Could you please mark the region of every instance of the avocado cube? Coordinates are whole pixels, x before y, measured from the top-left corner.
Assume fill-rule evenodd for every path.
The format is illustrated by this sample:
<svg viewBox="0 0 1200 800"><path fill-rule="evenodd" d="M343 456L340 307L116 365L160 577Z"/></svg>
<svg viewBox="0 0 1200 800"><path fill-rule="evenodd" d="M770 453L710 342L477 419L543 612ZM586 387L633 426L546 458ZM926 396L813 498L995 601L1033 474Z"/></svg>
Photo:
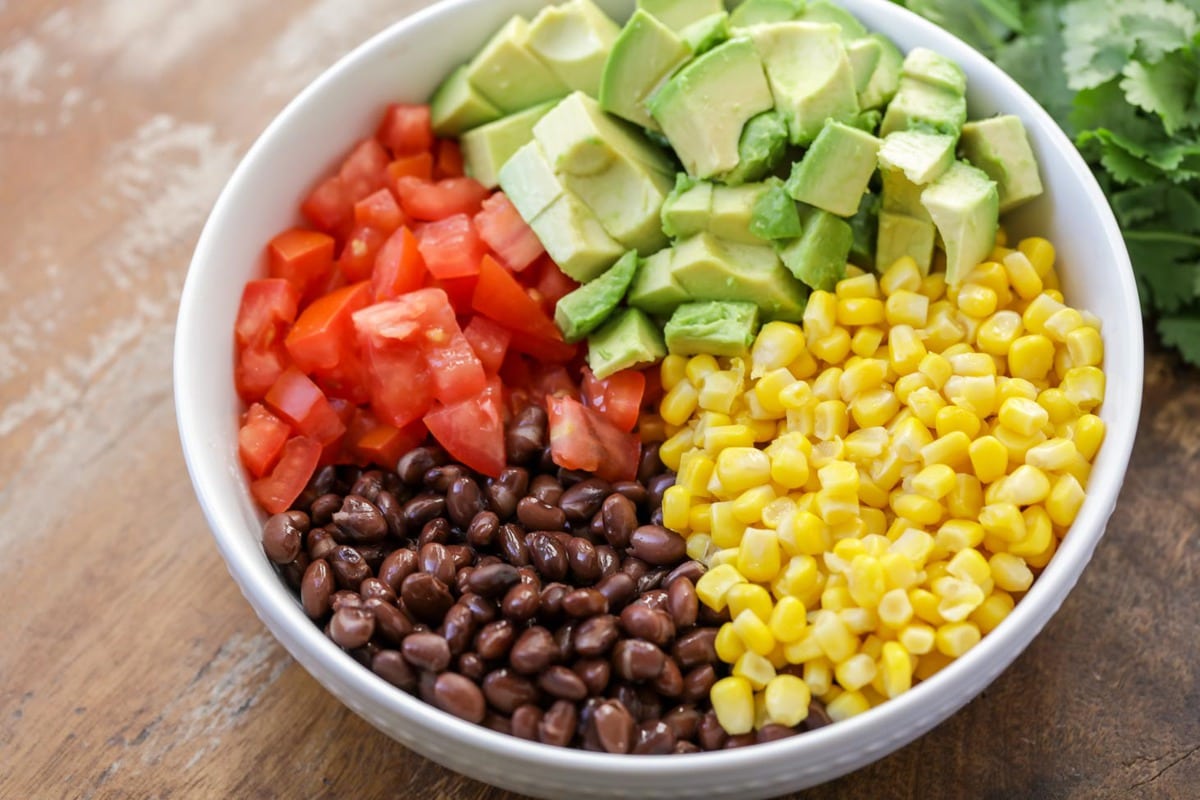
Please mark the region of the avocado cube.
<svg viewBox="0 0 1200 800"><path fill-rule="evenodd" d="M921 194L923 187L910 181L901 169L881 169L882 184L881 201L883 210L906 215L918 219L929 221L928 213L921 201Z"/></svg>
<svg viewBox="0 0 1200 800"><path fill-rule="evenodd" d="M839 6L824 0L810 0L798 19L809 22L837 25L841 30L842 38L848 42L866 36L868 32L861 22L849 12Z"/></svg>
<svg viewBox="0 0 1200 800"><path fill-rule="evenodd" d="M680 32L680 37L696 57L707 52L730 38L731 32L729 22L729 15L726 11L721 12L699 19L684 28Z"/></svg>
<svg viewBox="0 0 1200 800"><path fill-rule="evenodd" d="M909 181L918 185L931 183L942 175L955 160L955 138L949 135L917 130L892 132L883 139L878 158L880 168L886 170L901 170Z"/></svg>
<svg viewBox="0 0 1200 800"><path fill-rule="evenodd" d="M675 175L675 168L669 156L645 137L642 132L626 122L607 116L597 101L582 92L574 92L552 108L534 127L534 135L556 172L580 175L593 175L605 171L616 161L623 159L635 162L641 169L671 176Z"/></svg>
<svg viewBox="0 0 1200 800"><path fill-rule="evenodd" d="M743 129L749 119L774 107L774 101L763 70L763 64L750 41L743 39L733 39L694 59L673 76L650 101L648 108L689 173L695 177L708 178L724 174L738 166L738 148Z"/></svg>
<svg viewBox="0 0 1200 800"><path fill-rule="evenodd" d="M747 28L755 25L768 24L798 19L803 12L806 4L806 0L745 0L731 12L730 24L735 28Z"/></svg>
<svg viewBox="0 0 1200 800"><path fill-rule="evenodd" d="M672 313L676 307L689 299L689 295L676 280L672 271L674 249L668 248L656 253L645 259L638 268L627 296L628 304L656 316L666 316Z"/></svg>
<svg viewBox="0 0 1200 800"><path fill-rule="evenodd" d="M523 146L532 141L533 127L554 105L554 100L467 131L460 138L466 173L488 188L496 188L499 184L499 172L502 166Z"/></svg>
<svg viewBox="0 0 1200 800"><path fill-rule="evenodd" d="M1038 166L1024 126L1018 116L1004 115L988 119L966 123L963 128L961 142L965 158L975 166L987 173L997 184L1000 197L1000 212L1004 213L1042 194L1043 188Z"/></svg>
<svg viewBox="0 0 1200 800"><path fill-rule="evenodd" d="M659 127L646 106L648 100L678 67L692 55L689 48L676 33L646 11L637 9L615 41L602 73L598 99L604 110L648 129L658 131Z"/></svg>
<svg viewBox="0 0 1200 800"><path fill-rule="evenodd" d="M764 245L763 239L752 231L752 225L755 209L759 200L768 189L765 183L752 183L739 186L714 186L712 211L707 228L711 234L725 241L757 245Z"/></svg>
<svg viewBox="0 0 1200 800"><path fill-rule="evenodd" d="M705 229L712 211L714 187L711 183L690 178L686 173L679 173L674 188L663 203L661 214L662 230L668 236L674 238L686 238Z"/></svg>
<svg viewBox="0 0 1200 800"><path fill-rule="evenodd" d="M966 100L962 95L917 79L902 77L896 94L888 106L882 124L881 135L886 136L895 131L917 129L926 129L958 137L967 116Z"/></svg>
<svg viewBox="0 0 1200 800"><path fill-rule="evenodd" d="M603 69L621 28L590 0L569 0L561 5L545 7L534 19L529 30L529 48L571 90L583 91L593 96L598 95Z"/></svg>
<svg viewBox="0 0 1200 800"><path fill-rule="evenodd" d="M536 141L531 141L518 149L501 167L498 174L498 183L526 222L533 220L563 194L564 189L541 148Z"/></svg>
<svg viewBox="0 0 1200 800"><path fill-rule="evenodd" d="M785 158L788 141L788 131L782 115L770 110L756 116L747 122L740 137L738 148L739 163L733 170L718 178L724 184L734 186L762 180L775 171Z"/></svg>
<svg viewBox="0 0 1200 800"><path fill-rule="evenodd" d="M436 134L440 136L458 136L471 129L498 119L503 116L502 112L471 86L467 78L467 66L463 65L453 71L434 93L430 103L432 124Z"/></svg>
<svg viewBox="0 0 1200 800"><path fill-rule="evenodd" d="M724 0L638 0L637 7L654 16L665 25L676 31L681 31L701 19L724 11Z"/></svg>
<svg viewBox="0 0 1200 800"><path fill-rule="evenodd" d="M919 80L929 85L941 88L958 95L965 95L967 82L965 74L955 62L948 58L927 48L916 47L904 59L901 71L903 77Z"/></svg>
<svg viewBox="0 0 1200 800"><path fill-rule="evenodd" d="M936 231L932 222L889 211L880 211L879 216L877 241L874 267L878 273L883 273L897 261L906 256L914 259L923 274L928 274L931 266L936 237Z"/></svg>
<svg viewBox="0 0 1200 800"><path fill-rule="evenodd" d="M897 92L903 60L904 56L891 40L881 34L875 33L845 45L855 70L856 88L860 107L864 109L878 109L890 102ZM860 64L864 70L866 61L872 62L873 66L868 74L860 74ZM869 55L867 51L876 51L874 56Z"/></svg>
<svg viewBox="0 0 1200 800"><path fill-rule="evenodd" d="M588 338L588 363L594 375L602 380L621 370L658 361L667 354L661 331L645 313L635 308L628 308L618 313L602 327Z"/></svg>
<svg viewBox="0 0 1200 800"><path fill-rule="evenodd" d="M704 301L683 304L676 310L664 327L667 350L674 355L693 355L705 353L717 356L735 357L746 355L755 338L758 329L759 309L754 303L743 302Z"/></svg>
<svg viewBox="0 0 1200 800"><path fill-rule="evenodd" d="M570 90L529 48L529 23L521 16L515 16L500 29L468 65L466 74L471 86L503 113L514 113L546 101L565 96Z"/></svg>
<svg viewBox="0 0 1200 800"><path fill-rule="evenodd" d="M827 120L848 121L859 113L854 74L841 38L841 29L838 25L809 22L785 22L751 28L748 32L764 64L776 107L786 118L791 144L807 145L815 139Z"/></svg>
<svg viewBox="0 0 1200 800"><path fill-rule="evenodd" d="M869 133L838 122L831 122L824 127L802 159L794 168L786 187L794 199L844 217L854 216L877 167L880 140Z"/></svg>
<svg viewBox="0 0 1200 800"><path fill-rule="evenodd" d="M880 207L880 201L877 195L868 192L861 204L858 212L848 220L853 233L853 241L849 256L850 262L864 269L871 270L875 268L877 248L877 236Z"/></svg>
<svg viewBox="0 0 1200 800"><path fill-rule="evenodd" d="M638 259L636 251L630 251L623 256L610 268L597 278L571 292L559 300L555 308L555 321L567 342L573 343L582 339L602 324L611 314L625 295L638 268Z"/></svg>
<svg viewBox="0 0 1200 800"><path fill-rule="evenodd" d="M773 180L759 197L755 205L750 227L752 232L761 239L770 240L792 239L801 235L803 230L797 205L781 182Z"/></svg>
<svg viewBox="0 0 1200 800"><path fill-rule="evenodd" d="M999 216L999 195L996 183L983 171L959 160L944 175L924 189L921 199L939 233L947 255L946 277L948 285L957 286L974 267L986 260L994 248Z"/></svg>
<svg viewBox="0 0 1200 800"><path fill-rule="evenodd" d="M845 277L847 261L853 242L853 231L846 221L824 210L815 208L807 209L803 219L804 230L800 237L777 245L784 264L800 282L816 290L833 291L837 283Z"/></svg>
<svg viewBox="0 0 1200 800"><path fill-rule="evenodd" d="M661 211L663 203L671 188L671 179L660 173L646 170L633 162L621 159L616 161L604 172L592 175L576 175L569 173L560 173L559 177L566 189L575 193L597 218L608 234L628 249L633 249L645 254L656 252L668 243L661 225Z"/></svg>
<svg viewBox="0 0 1200 800"><path fill-rule="evenodd" d="M673 248L672 271L678 284L683 287L691 300L719 300L755 302L766 319L801 320L807 294L803 286L792 277L771 247L723 241L706 232L679 243Z"/></svg>
<svg viewBox="0 0 1200 800"><path fill-rule="evenodd" d="M565 191L529 223L548 253L564 273L578 282L585 283L596 278L625 253L626 249L610 237L590 209L571 192Z"/></svg>

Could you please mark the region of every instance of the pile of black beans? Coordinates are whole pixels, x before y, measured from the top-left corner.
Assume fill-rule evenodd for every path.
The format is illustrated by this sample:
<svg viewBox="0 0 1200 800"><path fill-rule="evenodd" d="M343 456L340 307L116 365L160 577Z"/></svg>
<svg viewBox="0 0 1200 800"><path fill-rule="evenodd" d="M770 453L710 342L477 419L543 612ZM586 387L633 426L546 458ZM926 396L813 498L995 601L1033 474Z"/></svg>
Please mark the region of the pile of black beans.
<svg viewBox="0 0 1200 800"><path fill-rule="evenodd" d="M545 412L532 406L513 420L506 431L507 468L495 479L480 477L435 446L418 447L401 458L394 471L343 466L321 468L291 510L270 517L263 530L264 551L299 595L305 612L340 646L381 678L460 718L529 740L615 753L668 754L735 747L782 738L829 722L818 702L801 728L767 725L756 733L728 737L708 705L708 689L727 672L713 648L718 626L728 619L699 604L694 585L706 567L686 557L685 539L661 525L661 498L675 477L662 466L655 446L646 446L636 481L610 483L585 473L558 468L550 457Z"/></svg>

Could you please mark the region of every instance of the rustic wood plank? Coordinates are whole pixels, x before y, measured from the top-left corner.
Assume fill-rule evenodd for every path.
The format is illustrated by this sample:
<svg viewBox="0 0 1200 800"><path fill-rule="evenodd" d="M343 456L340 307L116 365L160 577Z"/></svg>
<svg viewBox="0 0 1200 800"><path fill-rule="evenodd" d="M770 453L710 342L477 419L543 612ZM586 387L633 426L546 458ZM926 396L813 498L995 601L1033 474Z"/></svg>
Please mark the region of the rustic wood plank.
<svg viewBox="0 0 1200 800"><path fill-rule="evenodd" d="M305 0L226 3L0 0L0 308L0 608L0 797L138 797L417 796L503 799L511 795L455 775L401 748L346 710L295 664L257 621L225 573L190 488L177 443L170 386L172 325L186 264L203 219L240 154L291 95L337 56L390 21L426 4L420 0ZM1109 532L1076 591L1033 646L985 694L930 735L865 770L799 796L810 798L1190 797L1200 782L1200 624L1198 512L1200 508L1200 377L1161 353L1149 359L1145 413L1133 465Z"/></svg>

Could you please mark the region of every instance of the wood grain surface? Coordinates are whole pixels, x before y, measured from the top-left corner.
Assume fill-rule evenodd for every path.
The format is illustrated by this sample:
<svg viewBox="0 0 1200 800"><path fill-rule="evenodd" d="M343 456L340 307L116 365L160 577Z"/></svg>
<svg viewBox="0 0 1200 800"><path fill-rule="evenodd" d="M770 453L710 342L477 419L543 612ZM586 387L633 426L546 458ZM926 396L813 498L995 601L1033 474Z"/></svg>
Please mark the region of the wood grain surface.
<svg viewBox="0 0 1200 800"><path fill-rule="evenodd" d="M514 797L456 775L408 752L347 711L291 660L254 616L223 568L191 489L178 446L171 395L171 332L186 265L206 213L242 153L289 97L339 55L387 24L426 4L417 0L0 0L0 554L0 798L29 798ZM987 692L934 732L869 768L797 798L1189 798L1200 794L1200 535L1200 376L1164 354L1151 355L1141 436L1112 525L1075 592L1031 648Z"/></svg>

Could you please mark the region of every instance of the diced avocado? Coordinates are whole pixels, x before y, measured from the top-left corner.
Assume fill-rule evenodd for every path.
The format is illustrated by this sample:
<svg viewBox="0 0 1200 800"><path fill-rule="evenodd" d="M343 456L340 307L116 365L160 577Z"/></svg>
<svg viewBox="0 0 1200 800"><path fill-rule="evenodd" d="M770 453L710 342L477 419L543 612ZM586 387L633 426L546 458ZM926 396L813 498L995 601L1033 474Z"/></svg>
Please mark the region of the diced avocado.
<svg viewBox="0 0 1200 800"><path fill-rule="evenodd" d="M604 110L649 129L659 130L658 124L645 106L647 101L679 65L691 58L691 51L678 35L649 13L638 8L618 36L603 70L598 98Z"/></svg>
<svg viewBox="0 0 1200 800"><path fill-rule="evenodd" d="M874 265L877 272L883 273L898 260L907 256L913 258L923 274L928 274L931 265L937 231L931 221L918 219L904 214L882 210L879 214L877 242Z"/></svg>
<svg viewBox="0 0 1200 800"><path fill-rule="evenodd" d="M841 28L843 40L848 41L866 36L868 32L859 20L846 10L826 0L811 0L799 17L800 20L818 23L836 24Z"/></svg>
<svg viewBox="0 0 1200 800"><path fill-rule="evenodd" d="M744 28L756 25L795 20L800 17L804 10L807 0L745 0L731 12L731 25L736 28Z"/></svg>
<svg viewBox="0 0 1200 800"><path fill-rule="evenodd" d="M822 209L807 209L802 218L804 229L801 237L782 244L779 252L784 264L800 282L814 289L832 291L845 274L847 261L853 242L853 230L848 222Z"/></svg>
<svg viewBox="0 0 1200 800"><path fill-rule="evenodd" d="M529 222L539 215L564 193L564 189L537 141L530 141L518 149L501 167L498 174L498 183L525 221Z"/></svg>
<svg viewBox="0 0 1200 800"><path fill-rule="evenodd" d="M667 236L674 238L685 238L705 229L712 211L713 197L713 184L691 178L685 173L679 173L675 187L663 203L661 215L662 229Z"/></svg>
<svg viewBox="0 0 1200 800"><path fill-rule="evenodd" d="M909 181L920 186L929 183L940 177L955 160L955 138L949 135L916 130L892 132L884 138L879 153L879 168L886 170L901 170Z"/></svg>
<svg viewBox="0 0 1200 800"><path fill-rule="evenodd" d="M853 70L841 39L841 29L838 25L807 22L783 22L770 25L756 26L747 30L764 64L776 108L786 118L791 143L805 146L813 141L827 120L847 121L859 113Z"/></svg>
<svg viewBox="0 0 1200 800"><path fill-rule="evenodd" d="M629 251L599 277L571 292L559 300L555 308L555 321L567 342L576 343L597 328L609 317L625 295L638 268L638 257L636 251Z"/></svg>
<svg viewBox="0 0 1200 800"><path fill-rule="evenodd" d="M764 240L783 240L799 237L803 231L797 204L788 193L782 182L773 178L767 185L766 190L760 194L754 208L750 228L755 235Z"/></svg>
<svg viewBox="0 0 1200 800"><path fill-rule="evenodd" d="M743 302L704 301L683 304L676 310L664 327L667 350L674 355L693 355L703 353L719 356L735 357L745 355L754 341L758 328L759 309L754 303Z"/></svg>
<svg viewBox="0 0 1200 800"><path fill-rule="evenodd" d="M882 113L877 109L868 109L861 112L846 123L852 127L868 133L874 136L878 131L879 125L882 119Z"/></svg>
<svg viewBox="0 0 1200 800"><path fill-rule="evenodd" d="M897 92L887 107L880 134L884 136L895 131L914 129L928 129L958 137L967 115L966 102L963 96L913 78L902 77Z"/></svg>
<svg viewBox="0 0 1200 800"><path fill-rule="evenodd" d="M602 380L619 371L642 364L652 363L666 356L666 348L659 328L640 309L628 308L619 313L588 338L588 363L595 377Z"/></svg>
<svg viewBox="0 0 1200 800"><path fill-rule="evenodd" d="M700 19L681 30L680 35L694 55L700 55L710 50L729 39L731 35L728 13L723 11Z"/></svg>
<svg viewBox="0 0 1200 800"><path fill-rule="evenodd" d="M523 17L515 16L502 27L468 65L466 76L472 87L503 113L514 113L546 101L567 95L570 89L529 48L529 24Z"/></svg>
<svg viewBox="0 0 1200 800"><path fill-rule="evenodd" d="M553 100L470 130L459 137L467 173L489 189L498 186L500 169L516 151L533 139L533 126L554 106Z"/></svg>
<svg viewBox="0 0 1200 800"><path fill-rule="evenodd" d="M656 316L668 316L682 303L689 299L688 293L676 280L672 271L674 249L667 248L643 260L636 273L627 297L628 304Z"/></svg>
<svg viewBox="0 0 1200 800"><path fill-rule="evenodd" d="M929 215L921 201L921 193L924 187L910 181L901 170L883 169L880 174L882 183L881 206L883 210L903 214L929 222Z"/></svg>
<svg viewBox="0 0 1200 800"><path fill-rule="evenodd" d="M869 133L838 122L829 122L820 133L800 162L796 164L787 183L787 189L793 198L844 217L853 216L858 210L861 200L876 169L880 140Z"/></svg>
<svg viewBox="0 0 1200 800"><path fill-rule="evenodd" d="M626 248L648 255L664 247L668 243L661 224L661 208L673 184L670 177L646 168L634 160L618 159L604 172L587 175L578 175L567 172L558 174L565 188L576 194L593 213L609 234Z"/></svg>
<svg viewBox="0 0 1200 800"><path fill-rule="evenodd" d="M880 204L879 197L869 192L864 198L857 213L848 220L853 233L853 241L849 256L849 262L865 269L873 269L875 264L876 247Z"/></svg>
<svg viewBox="0 0 1200 800"><path fill-rule="evenodd" d="M994 248L999 215L999 196L996 183L984 171L960 161L952 165L946 173L922 192L921 198L937 229L945 248L947 257L947 283L952 286L959 285L968 273L987 258Z"/></svg>
<svg viewBox="0 0 1200 800"><path fill-rule="evenodd" d="M638 0L637 7L654 16L673 30L680 31L704 17L724 12L724 0Z"/></svg>
<svg viewBox="0 0 1200 800"><path fill-rule="evenodd" d="M846 42L844 46L854 74L856 92L860 97L867 87L877 67L882 54L882 46L877 38L865 37Z"/></svg>
<svg viewBox="0 0 1200 800"><path fill-rule="evenodd" d="M1038 165L1021 120L1017 116L1006 115L968 123L963 126L961 144L965 158L997 182L1000 199L1000 212L1003 213L1041 194L1043 190Z"/></svg>
<svg viewBox="0 0 1200 800"><path fill-rule="evenodd" d="M649 108L690 175L703 178L718 176L733 170L738 164L738 148L742 132L749 119L773 107L774 101L763 70L763 64L750 41L736 37L690 62L669 80L650 101Z"/></svg>
<svg viewBox="0 0 1200 800"><path fill-rule="evenodd" d="M467 64L453 71L434 93L430 103L432 124L435 132L440 136L458 136L473 128L499 119L504 114L472 87L467 78Z"/></svg>
<svg viewBox="0 0 1200 800"><path fill-rule="evenodd" d="M593 96L598 95L603 69L621 28L590 0L569 0L565 4L545 7L534 19L529 30L529 47L569 89L583 91Z"/></svg>
<svg viewBox="0 0 1200 800"><path fill-rule="evenodd" d="M919 80L929 85L939 87L959 95L964 95L966 90L966 75L955 62L927 48L919 47L909 52L902 63L901 76Z"/></svg>
<svg viewBox="0 0 1200 800"><path fill-rule="evenodd" d="M637 162L651 170L670 176L675 175L675 168L667 154L651 142L637 128L604 113L598 102L582 92L574 92L551 109L534 127L534 135L556 172L567 172L578 175L590 175L602 172L621 159Z"/></svg>
<svg viewBox="0 0 1200 800"><path fill-rule="evenodd" d="M612 239L589 208L571 192L565 191L529 223L548 253L566 275L582 283L595 279L628 249Z"/></svg>
<svg viewBox="0 0 1200 800"><path fill-rule="evenodd" d="M865 85L856 83L859 105L865 109L875 109L884 107L895 95L899 85L903 55L891 40L881 34L875 33L847 44L847 49L853 59L856 48L873 48L869 43L874 43L878 48L878 57ZM856 69L856 81L862 77Z"/></svg>
<svg viewBox="0 0 1200 800"><path fill-rule="evenodd" d="M717 185L714 189L712 210L708 225L708 231L713 235L726 241L762 245L763 241L751 229L755 209L759 199L768 187L761 183L752 183L734 187Z"/></svg>
<svg viewBox="0 0 1200 800"><path fill-rule="evenodd" d="M773 110L758 115L748 121L742 132L738 145L739 163L735 169L719 178L726 185L735 185L762 180L779 167L786 153L788 138L787 126L782 117Z"/></svg>
<svg viewBox="0 0 1200 800"><path fill-rule="evenodd" d="M690 300L721 300L755 302L765 318L798 321L802 316L807 294L803 286L791 276L770 246L744 244L720 240L708 233L701 233L674 246L671 265L674 277L687 293Z"/></svg>

